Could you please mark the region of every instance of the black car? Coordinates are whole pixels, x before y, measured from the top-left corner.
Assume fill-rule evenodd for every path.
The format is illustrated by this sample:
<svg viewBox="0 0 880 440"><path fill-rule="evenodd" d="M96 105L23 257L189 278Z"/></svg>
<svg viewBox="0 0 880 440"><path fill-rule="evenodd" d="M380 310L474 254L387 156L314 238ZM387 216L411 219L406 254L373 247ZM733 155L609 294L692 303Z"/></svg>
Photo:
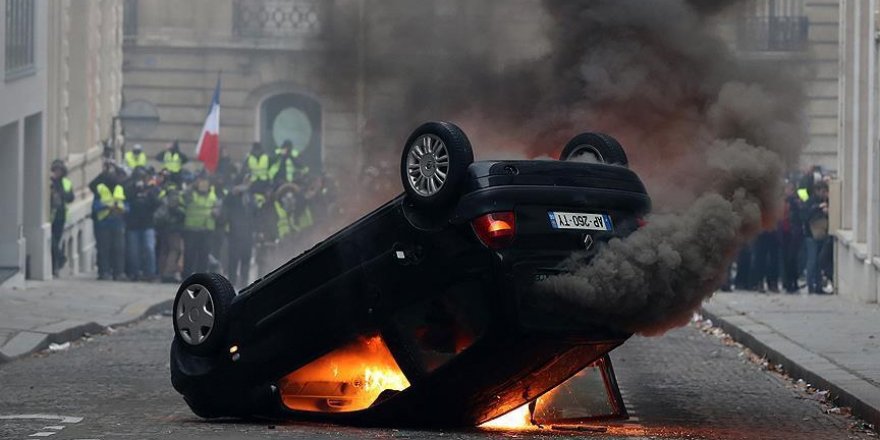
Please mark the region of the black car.
<svg viewBox="0 0 880 440"><path fill-rule="evenodd" d="M577 251L589 258L603 242L632 233L650 208L650 200L639 177L627 167L627 157L618 142L606 135L591 132L578 135L564 148L560 160L503 160L474 162L470 142L458 127L448 122L427 122L415 130L405 144L400 166L404 193L237 293L227 280L216 274L195 274L183 282L174 301L174 339L171 350L171 380L195 414L204 417L260 417L388 426L475 426L532 401L590 366L599 371L617 414L623 413L607 354L631 335L605 326L563 322L525 295L536 282L561 271L561 263Z"/></svg>

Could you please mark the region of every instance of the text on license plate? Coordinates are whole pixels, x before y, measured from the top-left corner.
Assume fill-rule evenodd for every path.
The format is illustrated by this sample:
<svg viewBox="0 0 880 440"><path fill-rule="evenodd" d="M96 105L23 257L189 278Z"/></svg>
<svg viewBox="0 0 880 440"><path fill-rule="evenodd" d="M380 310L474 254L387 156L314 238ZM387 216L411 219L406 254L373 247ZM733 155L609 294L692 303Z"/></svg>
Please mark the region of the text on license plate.
<svg viewBox="0 0 880 440"><path fill-rule="evenodd" d="M550 211L548 214L551 226L556 229L570 229L591 230L610 231L614 229L609 215L578 213L558 212Z"/></svg>

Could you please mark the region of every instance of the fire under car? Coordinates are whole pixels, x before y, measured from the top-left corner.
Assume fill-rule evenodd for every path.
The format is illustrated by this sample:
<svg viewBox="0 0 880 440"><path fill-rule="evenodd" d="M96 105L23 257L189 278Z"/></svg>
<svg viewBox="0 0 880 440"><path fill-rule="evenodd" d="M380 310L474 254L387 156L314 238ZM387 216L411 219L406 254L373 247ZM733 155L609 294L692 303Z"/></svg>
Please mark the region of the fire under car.
<svg viewBox="0 0 880 440"><path fill-rule="evenodd" d="M416 129L405 143L399 168L405 192L237 293L223 276L205 273L192 275L181 284L172 307L175 334L171 349L171 382L195 414L202 417L268 418L379 426L453 427L478 425L528 404L535 419L595 419L626 416L608 354L631 335L606 325L566 322L528 298L533 285L564 270L564 262L576 252L589 260L606 241L633 233L651 205L640 178L627 167L627 156L617 140L601 133L584 133L574 137L563 149L560 160L474 160L470 142L460 128L448 122L427 122Z"/></svg>

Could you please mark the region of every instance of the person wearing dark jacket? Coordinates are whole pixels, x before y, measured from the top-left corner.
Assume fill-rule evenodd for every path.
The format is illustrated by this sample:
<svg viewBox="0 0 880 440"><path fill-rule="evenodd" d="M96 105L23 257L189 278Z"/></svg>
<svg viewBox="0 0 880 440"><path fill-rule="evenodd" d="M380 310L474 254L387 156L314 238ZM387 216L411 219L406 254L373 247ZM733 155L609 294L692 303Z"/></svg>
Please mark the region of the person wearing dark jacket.
<svg viewBox="0 0 880 440"><path fill-rule="evenodd" d="M223 208L223 216L226 220L228 228L227 232L228 254L226 272L230 282L233 286L238 287L249 282L250 278L251 261L253 253L255 230L256 226L255 215L257 208L255 196L249 189L251 179L245 172L233 186L224 200Z"/></svg>
<svg viewBox="0 0 880 440"><path fill-rule="evenodd" d="M51 171L50 207L51 231L51 248L52 268L53 276L57 277L60 270L66 262L62 245L62 237L67 218L67 205L72 202L74 198L73 187L71 180L67 178L67 168L61 160L56 160L52 162Z"/></svg>
<svg viewBox="0 0 880 440"><path fill-rule="evenodd" d="M98 275L100 280L124 280L125 252L125 215L129 208L123 186L124 172L110 162L105 162L103 172L90 182L89 186L94 194L92 208L95 236L97 244Z"/></svg>
<svg viewBox="0 0 880 440"><path fill-rule="evenodd" d="M182 196L176 186L172 183L168 183L159 193L160 205L154 214L154 221L158 237L158 270L161 282L174 283L181 281L178 276L180 262L183 252L183 227L185 219L185 213L182 201Z"/></svg>
<svg viewBox="0 0 880 440"><path fill-rule="evenodd" d="M828 234L828 187L826 183L820 181L815 185L804 210L805 215L804 222L804 231L806 238L806 269L809 292L818 294L823 293L822 272L826 270L826 275L831 275L827 271L827 265L823 263L821 256L826 254L830 242Z"/></svg>
<svg viewBox="0 0 880 440"><path fill-rule="evenodd" d="M799 291L798 282L800 271L799 260L804 237L802 214L802 202L797 194L794 182L788 182L785 186L785 195L783 215L778 227L782 249L782 265L783 287L787 293L795 293Z"/></svg>
<svg viewBox="0 0 880 440"><path fill-rule="evenodd" d="M127 199L129 204L129 210L126 216L126 243L128 275L129 279L151 281L156 278L156 232L154 222L154 214L159 206L159 189L150 182L150 176L141 168L136 168L126 188Z"/></svg>

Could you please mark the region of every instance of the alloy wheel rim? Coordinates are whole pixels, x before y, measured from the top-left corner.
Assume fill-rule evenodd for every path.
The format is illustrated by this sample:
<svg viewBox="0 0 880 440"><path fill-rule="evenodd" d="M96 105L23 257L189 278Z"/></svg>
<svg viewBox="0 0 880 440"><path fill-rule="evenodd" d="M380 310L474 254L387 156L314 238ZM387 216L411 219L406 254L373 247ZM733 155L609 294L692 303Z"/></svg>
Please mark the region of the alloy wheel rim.
<svg viewBox="0 0 880 440"><path fill-rule="evenodd" d="M175 312L175 320L177 324L178 334L188 345L200 345L206 340L213 330L215 322L215 312L213 299L209 290L201 284L194 284L186 287L179 300Z"/></svg>
<svg viewBox="0 0 880 440"><path fill-rule="evenodd" d="M410 146L406 161L407 179L409 185L419 195L428 197L437 194L446 183L449 170L449 155L445 144L438 136L426 134L417 138Z"/></svg>

